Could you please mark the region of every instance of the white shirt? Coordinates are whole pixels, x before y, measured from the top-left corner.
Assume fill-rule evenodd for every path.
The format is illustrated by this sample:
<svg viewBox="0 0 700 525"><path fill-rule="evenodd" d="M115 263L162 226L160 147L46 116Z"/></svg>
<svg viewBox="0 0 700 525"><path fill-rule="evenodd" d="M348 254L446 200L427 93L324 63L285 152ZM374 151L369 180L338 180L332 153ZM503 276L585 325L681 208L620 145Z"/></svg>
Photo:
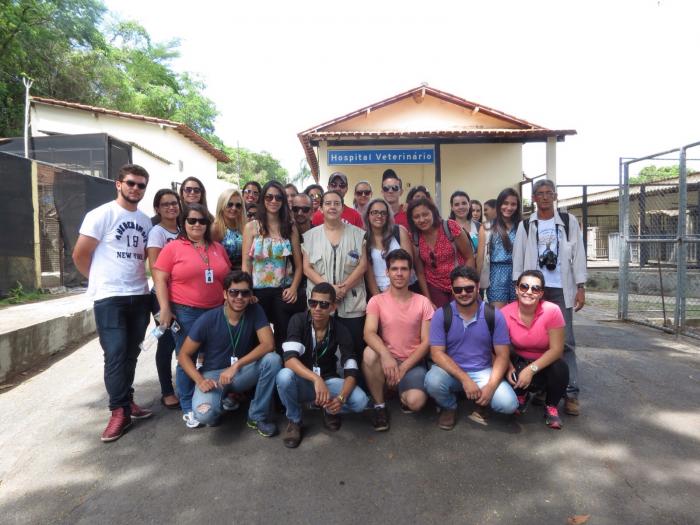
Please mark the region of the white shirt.
<svg viewBox="0 0 700 525"><path fill-rule="evenodd" d="M160 223L154 226L153 226L148 235L147 244L147 248L162 248L169 242L177 238L179 234L179 228L177 232L172 232L164 228Z"/></svg>
<svg viewBox="0 0 700 525"><path fill-rule="evenodd" d="M384 257L382 257L382 249L372 247L370 251L373 272L377 286L382 293L390 287L390 281L388 276L386 273L386 261ZM385 255L394 250L401 248L395 237L392 237L390 242L389 249ZM409 285L414 284L417 280L414 270L411 270L411 274L409 280Z"/></svg>
<svg viewBox="0 0 700 525"><path fill-rule="evenodd" d="M89 280L87 296L97 300L109 297L148 294L148 287L145 269L145 250L151 225L150 219L143 212L126 210L115 201L111 201L87 213L80 228L80 234L93 238L99 241L93 255L89 273Z"/></svg>
<svg viewBox="0 0 700 525"><path fill-rule="evenodd" d="M555 270L551 271L544 267L539 267L545 278L545 287L562 288L561 273L561 259L559 255L558 243L560 245L566 240L562 238L563 233L560 228L555 228L555 218L547 219L548 220L537 219L538 245L538 252L540 256L548 249L558 255L557 266Z"/></svg>

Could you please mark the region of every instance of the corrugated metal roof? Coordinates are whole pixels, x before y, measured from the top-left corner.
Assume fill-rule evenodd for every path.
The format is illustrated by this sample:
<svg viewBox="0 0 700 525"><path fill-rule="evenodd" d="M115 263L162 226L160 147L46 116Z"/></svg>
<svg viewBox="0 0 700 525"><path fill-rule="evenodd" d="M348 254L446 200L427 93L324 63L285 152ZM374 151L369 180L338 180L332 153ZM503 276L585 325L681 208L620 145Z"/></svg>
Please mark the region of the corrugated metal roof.
<svg viewBox="0 0 700 525"><path fill-rule="evenodd" d="M299 133L298 137L301 143L314 178L318 181L319 164L311 141L331 139L371 137L376 138L431 138L435 139L446 138L496 139L501 138L545 139L549 137L563 138L564 136L577 134L575 130L553 130L545 128L495 109L456 96L425 85L417 87L315 126ZM326 131L329 127L389 105L410 97L420 98L429 95L465 108L517 125L516 129L503 128L497 129L492 128L476 129L472 128L443 130L394 130L372 131L363 130L347 131Z"/></svg>
<svg viewBox="0 0 700 525"><path fill-rule="evenodd" d="M42 97L32 96L31 101L35 103L86 111L147 122L155 124L167 126L173 128L179 133L187 138L221 162L230 162L229 157L196 132L183 123L149 116L136 114L105 108L78 103Z"/></svg>

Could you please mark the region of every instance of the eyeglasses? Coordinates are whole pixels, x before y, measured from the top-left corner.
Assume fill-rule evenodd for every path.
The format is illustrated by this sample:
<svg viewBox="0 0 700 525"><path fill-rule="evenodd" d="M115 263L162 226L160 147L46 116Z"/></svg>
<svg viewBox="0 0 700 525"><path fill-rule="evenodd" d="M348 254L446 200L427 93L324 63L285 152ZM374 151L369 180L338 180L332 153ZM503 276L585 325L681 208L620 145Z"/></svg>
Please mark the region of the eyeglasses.
<svg viewBox="0 0 700 525"><path fill-rule="evenodd" d="M184 187L183 190L184 193L188 193L188 194L192 193L196 194L200 194L202 193L202 189L198 187Z"/></svg>
<svg viewBox="0 0 700 525"><path fill-rule="evenodd" d="M234 207L237 209L241 209L242 207L242 203L238 202L228 202L226 206L227 209Z"/></svg>
<svg viewBox="0 0 700 525"><path fill-rule="evenodd" d="M453 293L456 295L461 295L459 294L466 293L470 294L475 291L476 287L475 285L468 285L466 286L452 286Z"/></svg>
<svg viewBox="0 0 700 525"><path fill-rule="evenodd" d="M386 217L388 216L388 212L385 210L371 210L369 213L370 216L375 216Z"/></svg>
<svg viewBox="0 0 700 525"><path fill-rule="evenodd" d="M536 192L535 195L536 197L543 198L553 198L555 194L555 193L551 191L546 191L548 192Z"/></svg>
<svg viewBox="0 0 700 525"><path fill-rule="evenodd" d="M208 218L198 218L188 217L184 220L186 220L187 224L191 225L200 224L198 225L202 225L207 226L210 222Z"/></svg>
<svg viewBox="0 0 700 525"><path fill-rule="evenodd" d="M166 207L164 208L173 207L178 207L179 205L177 201L171 201L167 202L161 202L159 205L159 207Z"/></svg>
<svg viewBox="0 0 700 525"><path fill-rule="evenodd" d="M232 298L236 298L239 297L243 298L247 298L251 296L252 292L250 289L236 289L232 288L227 290L228 296Z"/></svg>
<svg viewBox="0 0 700 525"><path fill-rule="evenodd" d="M292 209L293 213L309 213L311 209L311 207L303 206L293 206Z"/></svg>
<svg viewBox="0 0 700 525"><path fill-rule="evenodd" d="M530 291L534 294L536 294L543 293L544 289L541 285L530 285L526 283L522 283L518 284L518 289L523 293Z"/></svg>
<svg viewBox="0 0 700 525"><path fill-rule="evenodd" d="M256 190L250 189L244 189L243 192L244 194L249 195L253 195L257 197L259 194L260 193Z"/></svg>
<svg viewBox="0 0 700 525"><path fill-rule="evenodd" d="M330 302L326 301L322 301L313 299L309 299L308 302L309 308L312 309L319 307L324 310L329 309L331 304Z"/></svg>
<svg viewBox="0 0 700 525"><path fill-rule="evenodd" d="M389 186L382 186L382 190L385 192L397 192L401 189L400 186L396 185L393 185Z"/></svg>
<svg viewBox="0 0 700 525"><path fill-rule="evenodd" d="M250 210L252 211L248 211L246 214L247 219L253 219L256 217L257 211L255 210Z"/></svg>
<svg viewBox="0 0 700 525"><path fill-rule="evenodd" d="M267 193L264 198L266 202L270 202L274 201L281 202L286 198L279 194L277 194Z"/></svg>
<svg viewBox="0 0 700 525"><path fill-rule="evenodd" d="M143 183L138 183L132 180L125 180L121 182L124 182L129 188L138 187L139 190L145 190L147 186L147 184Z"/></svg>
<svg viewBox="0 0 700 525"><path fill-rule="evenodd" d="M332 182L334 183L329 183L329 188L343 189L347 188L347 184L342 182Z"/></svg>
<svg viewBox="0 0 700 525"><path fill-rule="evenodd" d="M369 190L359 190L355 192L356 196L361 196L366 197L371 195L373 191Z"/></svg>

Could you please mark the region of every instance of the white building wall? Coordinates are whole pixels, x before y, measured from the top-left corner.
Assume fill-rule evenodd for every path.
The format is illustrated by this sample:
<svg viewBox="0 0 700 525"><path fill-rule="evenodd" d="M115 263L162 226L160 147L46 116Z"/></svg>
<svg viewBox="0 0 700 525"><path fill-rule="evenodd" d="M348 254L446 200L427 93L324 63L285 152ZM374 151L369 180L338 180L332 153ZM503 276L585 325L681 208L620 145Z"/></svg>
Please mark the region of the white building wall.
<svg viewBox="0 0 700 525"><path fill-rule="evenodd" d="M139 205L140 209L149 215L153 213L152 204L153 196L158 189L171 187L172 182L180 182L188 176L194 176L200 179L207 189L210 212L215 213L216 200L221 190L221 182L217 178L217 160L212 155L172 128L153 123L69 108L64 108L36 103L32 105L31 122L33 136L42 136L44 131L71 134L98 133L106 133L125 142L133 142L167 160L170 164L136 147L132 147L133 162L142 166L148 170L150 177L149 187L143 200Z"/></svg>

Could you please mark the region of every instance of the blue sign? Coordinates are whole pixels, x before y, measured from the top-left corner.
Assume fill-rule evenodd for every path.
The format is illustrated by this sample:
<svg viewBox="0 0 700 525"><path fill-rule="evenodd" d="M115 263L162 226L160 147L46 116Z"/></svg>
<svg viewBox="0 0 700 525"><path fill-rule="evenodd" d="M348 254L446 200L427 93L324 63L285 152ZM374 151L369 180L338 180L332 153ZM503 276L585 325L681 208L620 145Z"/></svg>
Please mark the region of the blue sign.
<svg viewBox="0 0 700 525"><path fill-rule="evenodd" d="M328 150L328 165L356 165L379 164L433 164L435 155L433 148L421 148L419 149L372 149L350 150L344 149Z"/></svg>

